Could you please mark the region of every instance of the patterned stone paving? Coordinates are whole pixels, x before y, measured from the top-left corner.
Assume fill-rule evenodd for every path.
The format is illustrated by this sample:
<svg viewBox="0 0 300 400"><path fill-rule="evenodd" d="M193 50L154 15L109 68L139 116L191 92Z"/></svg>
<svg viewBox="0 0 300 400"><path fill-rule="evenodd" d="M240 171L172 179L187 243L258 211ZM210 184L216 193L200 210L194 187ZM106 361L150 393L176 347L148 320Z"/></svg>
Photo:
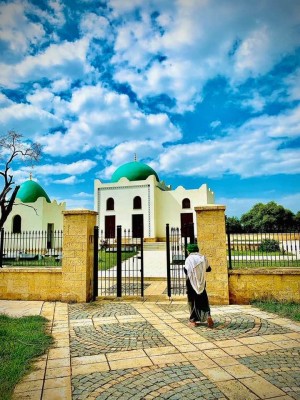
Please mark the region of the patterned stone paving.
<svg viewBox="0 0 300 400"><path fill-rule="evenodd" d="M205 323L191 329L198 332L202 336L208 339L217 340L221 340L233 338L240 338L250 336L256 336L274 334L281 334L293 332L287 328L279 326L267 320L260 319L249 314L236 313L236 314L231 313L227 315L213 315L214 323L214 330L207 330ZM184 322L187 320L181 318L180 321Z"/></svg>
<svg viewBox="0 0 300 400"><path fill-rule="evenodd" d="M121 285L122 291L122 295L140 295L141 293L141 284L139 283L129 283L127 284L123 284ZM116 295L117 293L117 286L116 284L111 286L106 288L106 287L99 288L99 296L104 295ZM150 284L148 283L144 283L144 290L150 286Z"/></svg>
<svg viewBox="0 0 300 400"><path fill-rule="evenodd" d="M300 348L292 348L288 349L272 350L264 354L239 358L239 362L243 364L261 376L269 382L281 389L294 399L300 400Z"/></svg>
<svg viewBox="0 0 300 400"><path fill-rule="evenodd" d="M70 347L72 357L92 355L129 350L141 349L145 347L158 347L170 345L169 341L157 330L153 326L147 322L135 322L131 323L104 324L96 327L92 326L84 326L74 327L70 334Z"/></svg>
<svg viewBox="0 0 300 400"><path fill-rule="evenodd" d="M70 320L79 319L85 319L99 317L99 318L104 317L109 317L117 315L139 315L135 308L130 305L125 303L99 302L93 302L95 303L79 304L70 304L68 307Z"/></svg>
<svg viewBox="0 0 300 400"><path fill-rule="evenodd" d="M73 400L81 400L89 398L104 399L120 399L124 400L129 399L134 400L159 398L160 399L187 399L191 400L198 399L225 399L223 394L219 390L214 383L210 382L199 370L186 361L185 363L171 364L160 366L153 366L134 369L117 370L108 372L97 373L93 373L89 375L80 375L72 378L73 394Z"/></svg>

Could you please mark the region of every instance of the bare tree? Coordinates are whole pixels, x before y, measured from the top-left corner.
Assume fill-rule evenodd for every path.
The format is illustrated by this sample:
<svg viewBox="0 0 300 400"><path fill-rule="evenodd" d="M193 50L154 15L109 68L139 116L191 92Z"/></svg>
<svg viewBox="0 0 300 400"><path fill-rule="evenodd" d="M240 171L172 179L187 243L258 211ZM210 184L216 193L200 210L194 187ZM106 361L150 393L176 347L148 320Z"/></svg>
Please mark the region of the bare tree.
<svg viewBox="0 0 300 400"><path fill-rule="evenodd" d="M15 184L10 170L13 162L16 158L32 164L40 159L41 153L41 145L37 143L28 142L24 140L22 135L14 131L10 131L5 135L0 138L0 175L3 177L4 183L0 193L0 206L1 210L0 225L0 229L2 228L7 218L11 211L15 201L18 190L20 186Z"/></svg>

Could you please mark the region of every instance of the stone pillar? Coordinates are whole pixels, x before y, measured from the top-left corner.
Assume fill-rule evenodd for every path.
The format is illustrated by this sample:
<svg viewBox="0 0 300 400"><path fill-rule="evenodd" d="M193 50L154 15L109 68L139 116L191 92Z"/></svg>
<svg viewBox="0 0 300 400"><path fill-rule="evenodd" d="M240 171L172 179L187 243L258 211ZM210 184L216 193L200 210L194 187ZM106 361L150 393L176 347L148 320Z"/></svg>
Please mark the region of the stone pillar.
<svg viewBox="0 0 300 400"><path fill-rule="evenodd" d="M94 228L96 221L97 212L86 210L72 210L63 212L64 217L63 228L63 247L62 270L62 301L71 302L89 302L92 298L93 280L93 262L94 234Z"/></svg>
<svg viewBox="0 0 300 400"><path fill-rule="evenodd" d="M207 206L203 206L195 207L197 222L197 240L200 251L203 254L208 258L212 271L207 274L207 290L209 299L211 304L229 304L229 294L226 243L225 216L225 206L221 205L209 205Z"/></svg>

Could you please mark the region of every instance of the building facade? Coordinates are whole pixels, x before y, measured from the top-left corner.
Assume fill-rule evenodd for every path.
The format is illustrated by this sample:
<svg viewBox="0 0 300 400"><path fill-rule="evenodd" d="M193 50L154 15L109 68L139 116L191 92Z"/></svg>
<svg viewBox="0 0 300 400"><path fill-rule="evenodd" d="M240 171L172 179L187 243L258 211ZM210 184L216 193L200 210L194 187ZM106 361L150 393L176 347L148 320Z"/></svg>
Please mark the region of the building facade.
<svg viewBox="0 0 300 400"><path fill-rule="evenodd" d="M184 231L184 226L191 223L196 223L196 215L194 208L201 205L214 204L214 193L208 188L206 184L202 184L200 188L188 190L181 186L173 190L162 181L160 181L156 172L149 165L135 161L120 166L113 174L110 183L103 183L99 180L95 180L94 185L94 208L98 213L98 221L99 229L106 238L115 237L116 226L121 225L123 229L129 229L134 237L139 235L142 231L145 239L149 241L157 241L164 240L167 222L170 226L180 228Z"/></svg>
<svg viewBox="0 0 300 400"><path fill-rule="evenodd" d="M21 184L19 189L17 195L13 208L4 225L4 230L11 233L21 233L27 231L47 231L50 237L54 231L58 231L63 229L63 217L62 213L66 208L66 203L62 203L58 204L56 200L51 201L44 189L36 182L30 179Z"/></svg>

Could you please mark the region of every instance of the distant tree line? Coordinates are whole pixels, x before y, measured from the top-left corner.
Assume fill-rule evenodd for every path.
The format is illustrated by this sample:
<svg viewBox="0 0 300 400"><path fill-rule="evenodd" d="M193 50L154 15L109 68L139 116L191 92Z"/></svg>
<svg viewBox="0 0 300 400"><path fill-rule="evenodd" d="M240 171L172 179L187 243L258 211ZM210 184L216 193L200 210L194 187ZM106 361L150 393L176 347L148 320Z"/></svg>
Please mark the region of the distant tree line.
<svg viewBox="0 0 300 400"><path fill-rule="evenodd" d="M226 227L227 231L236 233L247 232L284 232L300 230L300 210L296 214L273 201L266 204L260 203L255 204L250 211L242 215L240 219L236 217L226 217Z"/></svg>

